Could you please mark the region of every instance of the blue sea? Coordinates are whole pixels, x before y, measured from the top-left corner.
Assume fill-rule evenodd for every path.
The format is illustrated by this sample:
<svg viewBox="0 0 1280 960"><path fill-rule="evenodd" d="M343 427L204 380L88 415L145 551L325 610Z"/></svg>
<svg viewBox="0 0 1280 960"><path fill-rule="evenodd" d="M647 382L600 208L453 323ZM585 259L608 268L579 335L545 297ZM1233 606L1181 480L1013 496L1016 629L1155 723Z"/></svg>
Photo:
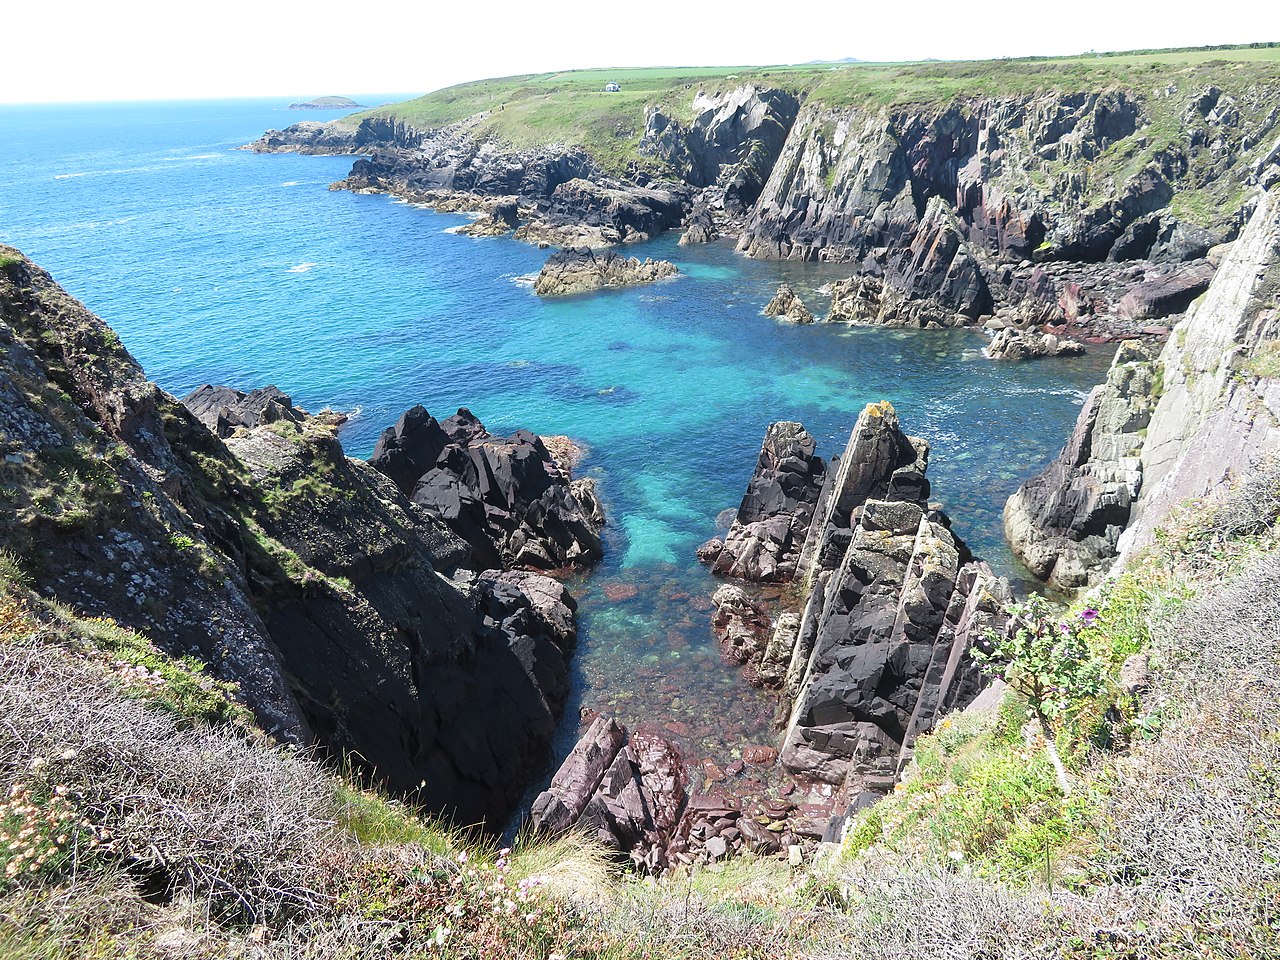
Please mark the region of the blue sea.
<svg viewBox="0 0 1280 960"><path fill-rule="evenodd" d="M575 699L563 725L562 748L573 738L580 705L612 713L625 722L673 723L694 757L732 758L744 744L769 740L773 705L722 662L710 637L707 599L716 584L694 561L694 547L717 532L717 515L738 504L768 423L784 418L804 422L826 456L840 451L860 410L868 401L891 400L907 431L933 443L930 477L958 532L1002 573L1020 575L1002 540L999 515L1006 497L1059 450L1089 388L1103 378L1110 353L1030 364L995 364L978 356L985 339L970 331L926 332L783 324L760 315L780 280L791 282L816 311L826 308L816 288L849 270L826 265L759 262L738 257L728 243L678 248L674 234L628 251L677 262L682 276L651 286L543 303L527 284L548 253L507 238L474 239L448 232L467 221L385 198L328 190L350 167L350 158L256 155L238 148L272 127L339 114L289 112L279 100L21 107L0 106L0 241L18 246L113 327L155 381L178 396L207 381L246 389L274 383L307 409L333 407L353 414L342 438L349 454L367 457L380 431L416 402L442 417L466 405L495 433L526 428L574 437L589 451L578 472L597 477L609 516L606 561L571 587L581 600L581 643L575 663ZM611 604L602 588L631 583L638 595Z"/></svg>

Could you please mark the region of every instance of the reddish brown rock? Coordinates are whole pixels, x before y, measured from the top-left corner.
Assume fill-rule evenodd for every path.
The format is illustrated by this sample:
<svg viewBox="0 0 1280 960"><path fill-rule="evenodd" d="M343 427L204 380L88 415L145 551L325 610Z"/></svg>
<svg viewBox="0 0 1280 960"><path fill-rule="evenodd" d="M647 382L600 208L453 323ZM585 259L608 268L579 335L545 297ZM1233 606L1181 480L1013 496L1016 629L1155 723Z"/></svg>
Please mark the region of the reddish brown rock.
<svg viewBox="0 0 1280 960"><path fill-rule="evenodd" d="M603 586L603 592L607 600L611 602L624 602L633 598L638 595L639 591L637 587L633 584L625 583L610 583Z"/></svg>
<svg viewBox="0 0 1280 960"><path fill-rule="evenodd" d="M766 766L771 765L777 760L778 752L774 747L762 745L756 745L743 748L742 759L746 764L756 766Z"/></svg>

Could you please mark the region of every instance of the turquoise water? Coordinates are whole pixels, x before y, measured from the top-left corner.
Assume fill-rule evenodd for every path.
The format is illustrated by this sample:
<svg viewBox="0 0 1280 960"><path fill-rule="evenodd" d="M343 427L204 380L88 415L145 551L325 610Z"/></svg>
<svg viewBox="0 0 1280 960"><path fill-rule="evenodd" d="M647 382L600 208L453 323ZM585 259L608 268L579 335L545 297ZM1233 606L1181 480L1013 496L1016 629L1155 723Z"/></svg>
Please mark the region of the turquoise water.
<svg viewBox="0 0 1280 960"><path fill-rule="evenodd" d="M961 536L1004 573L1016 572L999 533L1003 499L1058 451L1090 386L1102 378L1108 356L1003 366L978 357L979 334L787 326L759 313L782 278L821 305L813 289L848 272L833 267L746 261L725 244L680 248L670 235L633 251L676 261L683 276L653 286L543 303L520 278L536 272L547 253L509 239L474 239L445 232L465 221L387 199L327 190L351 165L343 158L256 155L235 149L264 131L299 119L276 102L244 102L0 108L0 137L8 156L0 171L0 241L20 247L115 328L152 378L178 396L205 381L249 388L274 382L307 409L329 406L355 412L342 438L350 454L368 455L379 431L417 401L442 416L465 404L495 432L524 428L573 436L590 450L579 471L598 477L609 515L608 556L598 571L573 586L583 603L574 705L615 713L625 722L676 723L692 755L728 759L745 742L768 740L772 705L721 662L708 631L707 598L715 586L693 559L693 547L714 533L717 514L738 502L770 420L804 421L826 454L838 452L864 403L889 398L909 431L934 443L930 475ZM635 598L610 604L601 588L619 582L638 587ZM562 740L569 741L577 724L571 709Z"/></svg>

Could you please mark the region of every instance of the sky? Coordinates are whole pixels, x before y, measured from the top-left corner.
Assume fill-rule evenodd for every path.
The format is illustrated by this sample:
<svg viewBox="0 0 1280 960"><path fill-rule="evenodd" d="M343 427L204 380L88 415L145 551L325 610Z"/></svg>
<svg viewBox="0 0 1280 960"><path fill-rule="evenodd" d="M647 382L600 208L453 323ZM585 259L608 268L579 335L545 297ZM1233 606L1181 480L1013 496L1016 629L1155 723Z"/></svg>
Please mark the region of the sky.
<svg viewBox="0 0 1280 960"><path fill-rule="evenodd" d="M590 67L782 64L853 57L864 60L975 59L1110 50L1280 40L1280 8L1267 0L1216 0L1206 16L1203 3L1078 0L1069 4L970 0L964 3L805 0L768 3L763 0L601 0L593 3L369 0L343 3L266 0L40 0L8 20L0 68L0 103L277 96L293 98L378 93L421 93L466 80Z"/></svg>

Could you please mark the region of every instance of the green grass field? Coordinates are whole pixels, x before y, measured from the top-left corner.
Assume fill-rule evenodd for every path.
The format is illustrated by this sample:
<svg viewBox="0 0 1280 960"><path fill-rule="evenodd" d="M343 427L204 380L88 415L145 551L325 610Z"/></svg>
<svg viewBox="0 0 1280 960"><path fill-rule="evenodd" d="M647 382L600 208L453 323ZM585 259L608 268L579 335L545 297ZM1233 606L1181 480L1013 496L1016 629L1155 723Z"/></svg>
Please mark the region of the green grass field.
<svg viewBox="0 0 1280 960"><path fill-rule="evenodd" d="M1049 91L1076 92L1126 86L1139 91L1176 82L1182 90L1197 85L1235 86L1258 81L1275 81L1280 74L1280 44L1245 47L1148 51L1074 57L945 62L709 67L599 68L481 80L439 90L415 99L353 115L342 122L353 125L366 116L393 116L421 128L437 127L478 116L473 133L524 148L553 144L584 147L606 166L618 170L639 159L634 148L643 128L646 107L661 104L675 117L687 120L697 91L711 92L751 83L789 90L813 103L874 108L935 107L972 96L1011 95ZM604 84L613 81L623 86L620 93L605 93Z"/></svg>

